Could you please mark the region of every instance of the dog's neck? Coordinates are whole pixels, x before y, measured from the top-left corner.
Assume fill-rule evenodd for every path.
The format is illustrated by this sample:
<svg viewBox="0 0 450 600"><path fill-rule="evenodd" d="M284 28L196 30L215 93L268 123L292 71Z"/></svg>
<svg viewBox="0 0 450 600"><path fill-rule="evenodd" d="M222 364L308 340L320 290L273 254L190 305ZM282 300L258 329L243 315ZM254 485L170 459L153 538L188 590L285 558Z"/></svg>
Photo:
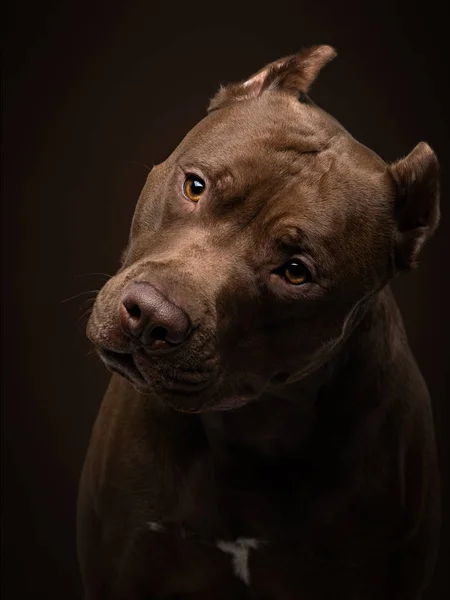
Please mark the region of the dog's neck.
<svg viewBox="0 0 450 600"><path fill-rule="evenodd" d="M268 457L289 454L297 451L307 438L315 420L315 406L321 385L320 381L323 369L291 386L289 390L283 389L265 393L258 399L239 409L235 410L205 413L202 417L207 437L212 450L220 456L225 454L246 451Z"/></svg>
<svg viewBox="0 0 450 600"><path fill-rule="evenodd" d="M394 323L395 302L389 290L384 290L367 304L355 326L330 359L314 373L293 384L266 392L260 398L237 410L206 413L201 417L208 442L214 456L221 462L253 460L274 460L300 457L309 449L317 428L318 421L325 413L327 421L336 417L336 424L358 418L373 409L371 395L364 392L367 382L376 370L382 369L390 344L374 345L373 340L388 340L392 327L402 325ZM355 389L355 383L350 390L346 381L358 381L359 389Z"/></svg>

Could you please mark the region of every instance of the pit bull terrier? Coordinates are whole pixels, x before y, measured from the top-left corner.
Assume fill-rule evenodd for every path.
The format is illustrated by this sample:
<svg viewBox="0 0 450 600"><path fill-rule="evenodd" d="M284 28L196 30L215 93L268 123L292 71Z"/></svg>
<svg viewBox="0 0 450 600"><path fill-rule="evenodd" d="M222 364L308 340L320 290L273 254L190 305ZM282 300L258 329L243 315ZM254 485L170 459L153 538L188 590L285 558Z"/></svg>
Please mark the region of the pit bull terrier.
<svg viewBox="0 0 450 600"><path fill-rule="evenodd" d="M389 281L416 266L423 245L435 230L439 217L439 168L435 153L422 142L407 156L390 165L360 143L309 98L308 91L321 68L336 55L330 46L316 46L270 64L245 81L222 87L210 103L207 116L191 130L169 158L152 169L138 201L121 267L98 294L86 331L106 366L114 373L96 421L81 478L78 505L78 553L88 600L340 600L418 600L429 581L435 560L439 527L439 482L430 402L427 388L411 353Z"/></svg>

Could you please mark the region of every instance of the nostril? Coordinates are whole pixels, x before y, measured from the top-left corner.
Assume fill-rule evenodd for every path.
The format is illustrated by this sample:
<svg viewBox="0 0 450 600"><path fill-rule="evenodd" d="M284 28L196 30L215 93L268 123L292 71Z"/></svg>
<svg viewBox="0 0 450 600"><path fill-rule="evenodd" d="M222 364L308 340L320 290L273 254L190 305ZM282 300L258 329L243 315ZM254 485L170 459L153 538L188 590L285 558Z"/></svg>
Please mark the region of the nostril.
<svg viewBox="0 0 450 600"><path fill-rule="evenodd" d="M137 301L130 298L125 298L122 302L120 309L120 316L122 328L129 334L135 337L139 337L145 327L146 323L145 313Z"/></svg>
<svg viewBox="0 0 450 600"><path fill-rule="evenodd" d="M134 304L130 306L127 306L124 302L124 305L130 317L132 317L135 319L140 319L141 315L141 311L140 307L136 304Z"/></svg>
<svg viewBox="0 0 450 600"><path fill-rule="evenodd" d="M160 340L165 341L167 337L168 333L168 330L164 327L160 326L156 326L151 332L151 338L155 340Z"/></svg>

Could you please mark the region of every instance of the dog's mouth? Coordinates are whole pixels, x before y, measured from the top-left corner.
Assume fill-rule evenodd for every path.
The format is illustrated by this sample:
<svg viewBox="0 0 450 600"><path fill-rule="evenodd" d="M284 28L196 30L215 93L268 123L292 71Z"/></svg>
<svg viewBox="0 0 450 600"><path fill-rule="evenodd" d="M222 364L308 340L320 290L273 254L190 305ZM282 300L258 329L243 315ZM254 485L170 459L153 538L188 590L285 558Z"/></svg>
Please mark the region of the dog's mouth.
<svg viewBox="0 0 450 600"><path fill-rule="evenodd" d="M214 379L211 375L207 376L197 373L186 373L175 378L169 378L166 376L150 373L148 366L149 358L142 349L131 352L119 352L104 348L98 348L98 352L105 366L111 371L119 374L132 383L138 391L146 393L153 391L164 392L188 398L197 396L208 388L214 383Z"/></svg>
<svg viewBox="0 0 450 600"><path fill-rule="evenodd" d="M129 381L139 389L139 391L144 391L148 386L147 378L144 378L140 370L139 370L131 353L123 353L103 348L98 348L99 355L106 367L111 371L119 374Z"/></svg>
<svg viewBox="0 0 450 600"><path fill-rule="evenodd" d="M176 378L169 378L156 368L149 368L149 358L142 349L131 352L118 352L100 346L97 350L105 366L112 372L118 373L132 384L139 393L147 394L156 393L163 401L177 410L184 412L201 412L207 410L230 410L241 407L254 399L258 395L253 387L230 385L222 381L216 369L210 369L207 373L189 372L178 372Z"/></svg>

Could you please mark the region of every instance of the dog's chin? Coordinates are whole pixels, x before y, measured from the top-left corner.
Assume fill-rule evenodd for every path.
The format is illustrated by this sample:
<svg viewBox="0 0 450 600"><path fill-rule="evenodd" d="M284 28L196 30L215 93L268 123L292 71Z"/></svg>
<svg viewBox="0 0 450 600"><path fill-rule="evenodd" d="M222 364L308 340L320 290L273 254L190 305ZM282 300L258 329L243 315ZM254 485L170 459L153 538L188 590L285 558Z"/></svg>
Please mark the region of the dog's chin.
<svg viewBox="0 0 450 600"><path fill-rule="evenodd" d="M161 378L148 372L148 369L143 368L143 364L130 353L120 353L102 348L98 352L105 366L112 372L118 374L128 381L140 394L156 396L161 403L180 412L191 413L197 413L209 411L225 411L237 409L254 400L257 396L254 390L246 386L228 386L222 382L219 376L191 384L181 383L173 380L169 383L163 382Z"/></svg>

